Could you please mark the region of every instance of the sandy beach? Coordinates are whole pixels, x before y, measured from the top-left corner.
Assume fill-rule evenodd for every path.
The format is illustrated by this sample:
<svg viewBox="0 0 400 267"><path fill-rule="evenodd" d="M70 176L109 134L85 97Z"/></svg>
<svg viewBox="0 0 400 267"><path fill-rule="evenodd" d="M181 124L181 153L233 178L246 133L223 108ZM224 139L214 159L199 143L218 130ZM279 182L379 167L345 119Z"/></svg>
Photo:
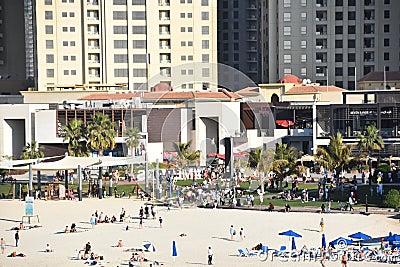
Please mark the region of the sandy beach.
<svg viewBox="0 0 400 267"><path fill-rule="evenodd" d="M25 202L16 200L0 200L1 209L0 216L0 237L4 238L7 244L5 254L0 255L0 266L60 266L88 266L85 261L72 259L87 242L91 243L94 252L104 256L107 266L127 266L131 252L122 252L124 248L142 248L142 241L151 241L154 245L157 252L146 252L145 257L150 260L142 265L148 267L150 262L157 260L165 266L200 266L207 265L207 250L210 245L214 253L213 266L320 266L320 262L283 262L279 260L262 262L256 257L238 257L238 249L250 248L261 242L271 248L277 249L282 245L290 246L290 239L277 233L291 229L302 235L296 242L298 249L305 244L310 248L321 246L321 237L319 222L322 216L325 222L325 234L328 242L341 236L345 237L360 230L372 236L385 236L389 232L400 233L399 221L383 215L335 214L324 214L295 212L285 213L244 210L229 210L190 208L178 209L174 208L169 211L166 207L156 207L157 219L143 219L143 228L139 230L139 220L135 219L122 223L97 224L93 229L89 222L91 214L97 210L109 216L115 215L118 219L122 208L126 209L126 215L138 217L140 207L146 203L136 199L85 199L81 202L75 201L49 201L39 200L35 201L35 213L39 215L41 228L20 231L19 246L15 248L14 233L11 228L17 226L25 212ZM229 226L233 224L237 232L243 226L246 237L242 241L237 234L234 241L230 240ZM387 266L387 264L380 263L350 262L348 266ZM75 222L80 233L58 233ZM22 252L28 256L24 258L13 258L5 257L13 251ZM172 240L176 241L178 256L172 257ZM55 250L51 253L44 253L47 242ZM340 261L328 262L328 266L341 266ZM163 218L163 226L161 229L158 220L159 215ZM124 247L115 247L121 238ZM180 233L186 233L187 237L180 237ZM125 230L128 225L129 231Z"/></svg>

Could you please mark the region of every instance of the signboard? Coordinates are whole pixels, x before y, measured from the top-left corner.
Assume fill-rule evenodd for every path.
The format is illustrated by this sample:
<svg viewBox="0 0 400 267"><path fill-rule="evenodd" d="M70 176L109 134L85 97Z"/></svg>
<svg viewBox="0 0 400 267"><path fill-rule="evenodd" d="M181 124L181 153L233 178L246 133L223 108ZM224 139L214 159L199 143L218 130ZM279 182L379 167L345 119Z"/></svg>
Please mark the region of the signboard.
<svg viewBox="0 0 400 267"><path fill-rule="evenodd" d="M29 216L33 216L34 214L34 197L26 197L25 201L26 207L25 211L25 215Z"/></svg>

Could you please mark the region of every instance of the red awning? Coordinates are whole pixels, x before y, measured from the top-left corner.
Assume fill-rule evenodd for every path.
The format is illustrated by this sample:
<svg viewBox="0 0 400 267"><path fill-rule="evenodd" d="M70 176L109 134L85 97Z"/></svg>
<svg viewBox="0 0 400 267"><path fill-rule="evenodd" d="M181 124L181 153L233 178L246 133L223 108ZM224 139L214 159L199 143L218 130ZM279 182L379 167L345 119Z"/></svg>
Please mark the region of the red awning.
<svg viewBox="0 0 400 267"><path fill-rule="evenodd" d="M287 127L295 125L294 124L294 122L290 120L276 120L276 124L282 127L288 128Z"/></svg>

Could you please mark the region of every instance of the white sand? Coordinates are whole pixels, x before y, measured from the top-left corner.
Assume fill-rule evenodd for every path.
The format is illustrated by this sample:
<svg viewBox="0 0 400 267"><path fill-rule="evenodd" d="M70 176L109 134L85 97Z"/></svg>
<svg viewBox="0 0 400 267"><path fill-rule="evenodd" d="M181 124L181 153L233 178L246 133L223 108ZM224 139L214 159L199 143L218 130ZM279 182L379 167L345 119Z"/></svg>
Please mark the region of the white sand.
<svg viewBox="0 0 400 267"><path fill-rule="evenodd" d="M298 248L305 244L309 247L320 246L322 234L318 232L321 215L312 213L285 213L236 210L218 210L190 208L180 210L176 209L169 211L164 207L157 207L157 220L144 220L143 229L138 229L138 219L132 223L100 224L91 229L89 222L90 216L96 210L101 211L110 216L115 215L118 219L122 206L126 209L128 215L137 216L140 207L144 202L134 199L85 199L81 202L75 201L35 201L35 211L40 217L41 228L20 231L20 243L18 248L14 247L14 231L8 230L17 225L25 210L25 202L5 200L1 201L0 224L0 237L4 237L7 243L6 253L0 256L0 266L89 266L81 260L70 260L69 258L77 254L76 249L82 249L86 242L91 241L93 251L105 256L105 260L111 262L105 266L126 266L131 253L122 251L122 248L114 247L121 238L125 247L141 248L142 241L151 241L158 250L154 253L146 253L146 258L160 261L166 266L196 266L207 265L207 247L211 246L214 253L214 266L321 266L318 262L305 263L282 262L278 260L261 262L255 257L238 257L238 248L250 248L261 242L271 248L278 248L282 245L290 245L290 239L277 233L291 229L301 234L303 238L295 239ZM345 236L360 231L375 236L385 236L390 231L394 233L400 233L399 221L382 215L324 214L326 238L328 242L340 236ZM229 241L229 227L232 223L238 233L241 226L245 229L246 237L242 242L237 235L235 241ZM86 232L65 234L55 234L74 222L80 227L89 228ZM13 250L26 254L27 258L6 258ZM174 260L172 256L172 240L177 243L178 257ZM52 253L43 253L47 242L56 251ZM366 263L349 262L349 266L366 266ZM159 228L158 215L163 218L163 229ZM328 262L328 266L341 266L339 262ZM381 263L368 263L368 266L386 266ZM188 237L179 237L179 233L186 233ZM125 231L126 224L130 227L130 231Z"/></svg>

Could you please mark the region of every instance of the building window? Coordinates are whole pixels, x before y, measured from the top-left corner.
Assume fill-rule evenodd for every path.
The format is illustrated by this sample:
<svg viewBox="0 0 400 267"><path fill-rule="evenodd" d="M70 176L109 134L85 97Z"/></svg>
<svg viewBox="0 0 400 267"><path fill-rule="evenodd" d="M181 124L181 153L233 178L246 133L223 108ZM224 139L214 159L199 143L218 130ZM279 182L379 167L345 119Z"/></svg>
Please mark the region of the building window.
<svg viewBox="0 0 400 267"><path fill-rule="evenodd" d="M52 0L44 0L45 5L52 5Z"/></svg>
<svg viewBox="0 0 400 267"><path fill-rule="evenodd" d="M384 55L384 60L389 60L389 53L385 52Z"/></svg>
<svg viewBox="0 0 400 267"><path fill-rule="evenodd" d="M116 34L127 34L127 26L113 26L113 33Z"/></svg>
<svg viewBox="0 0 400 267"><path fill-rule="evenodd" d="M336 6L343 6L343 0L336 0L335 3Z"/></svg>
<svg viewBox="0 0 400 267"><path fill-rule="evenodd" d="M62 42L63 46L68 46L68 41L64 41Z"/></svg>
<svg viewBox="0 0 400 267"><path fill-rule="evenodd" d="M301 0L301 5L302 7L306 7L307 5L307 0Z"/></svg>
<svg viewBox="0 0 400 267"><path fill-rule="evenodd" d="M356 0L348 0L348 6L356 6Z"/></svg>
<svg viewBox="0 0 400 267"><path fill-rule="evenodd" d="M335 54L335 62L343 62L343 55L341 54Z"/></svg>
<svg viewBox="0 0 400 267"><path fill-rule="evenodd" d="M202 20L209 20L209 12L202 12L201 15Z"/></svg>
<svg viewBox="0 0 400 267"><path fill-rule="evenodd" d="M145 49L146 47L146 40L133 40L133 48L138 49Z"/></svg>
<svg viewBox="0 0 400 267"><path fill-rule="evenodd" d="M234 38L234 40L239 40L239 32L234 32L233 36Z"/></svg>
<svg viewBox="0 0 400 267"><path fill-rule="evenodd" d="M284 49L287 50L291 49L291 41L290 40L286 40L285 42L284 40Z"/></svg>
<svg viewBox="0 0 400 267"><path fill-rule="evenodd" d="M287 12L286 12L282 15L284 15L283 18L285 22L290 22L291 20L291 13Z"/></svg>
<svg viewBox="0 0 400 267"><path fill-rule="evenodd" d="M188 71L188 75L193 75L193 69L189 69Z"/></svg>
<svg viewBox="0 0 400 267"><path fill-rule="evenodd" d="M45 11L45 19L48 20L52 20L53 18L53 12L51 11Z"/></svg>
<svg viewBox="0 0 400 267"><path fill-rule="evenodd" d="M238 53L234 53L233 57L234 55L234 61L239 61L239 54Z"/></svg>
<svg viewBox="0 0 400 267"><path fill-rule="evenodd" d="M291 0L284 0L283 2L283 6L288 8L291 7Z"/></svg>
<svg viewBox="0 0 400 267"><path fill-rule="evenodd" d="M64 75L69 75L69 70L65 70L63 71Z"/></svg>
<svg viewBox="0 0 400 267"><path fill-rule="evenodd" d="M70 41L70 46L75 46L76 44L76 42L74 41Z"/></svg>
<svg viewBox="0 0 400 267"><path fill-rule="evenodd" d="M189 47L193 46L193 42L192 41L188 41L187 43Z"/></svg>
<svg viewBox="0 0 400 267"><path fill-rule="evenodd" d="M291 72L291 68L284 68L284 75L291 74L292 70Z"/></svg>
<svg viewBox="0 0 400 267"><path fill-rule="evenodd" d="M307 42L308 41L304 40L302 41L301 42L301 48L306 49L307 47Z"/></svg>
<svg viewBox="0 0 400 267"><path fill-rule="evenodd" d="M209 49L209 40L202 40L202 49Z"/></svg>
<svg viewBox="0 0 400 267"><path fill-rule="evenodd" d="M239 22L235 21L234 21L233 25L233 29L235 29L235 30L239 29Z"/></svg>
<svg viewBox="0 0 400 267"><path fill-rule="evenodd" d="M356 46L356 40L354 39L349 39L348 42L348 48L355 48Z"/></svg>
<svg viewBox="0 0 400 267"><path fill-rule="evenodd" d="M146 0L132 0L132 5L145 5L146 4ZM125 0L124 0L125 2L127 1Z"/></svg>
<svg viewBox="0 0 400 267"><path fill-rule="evenodd" d="M71 17L75 17L75 13L74 12L70 12L69 15Z"/></svg>
<svg viewBox="0 0 400 267"><path fill-rule="evenodd" d="M391 4L390 3L390 0L384 0L384 4L387 5Z"/></svg>
<svg viewBox="0 0 400 267"><path fill-rule="evenodd" d="M75 32L75 27L70 27L70 32Z"/></svg>
<svg viewBox="0 0 400 267"><path fill-rule="evenodd" d="M192 13L187 13L187 18L192 18Z"/></svg>
<svg viewBox="0 0 400 267"><path fill-rule="evenodd" d="M307 69L304 67L302 67L301 70L301 75L303 76L307 76Z"/></svg>
<svg viewBox="0 0 400 267"><path fill-rule="evenodd" d="M354 11L349 11L348 14L348 20L355 20L356 18L356 12Z"/></svg>
<svg viewBox="0 0 400 267"><path fill-rule="evenodd" d="M335 20L343 20L343 12L336 12L335 15Z"/></svg>
<svg viewBox="0 0 400 267"><path fill-rule="evenodd" d="M185 18L185 13L180 13L180 18Z"/></svg>
<svg viewBox="0 0 400 267"><path fill-rule="evenodd" d="M74 76L76 75L76 70L71 70L71 75L75 75Z"/></svg>
<svg viewBox="0 0 400 267"><path fill-rule="evenodd" d="M113 5L126 5L127 4L127 0L113 0ZM133 0L132 2L133 5L134 3L133 2L136 2Z"/></svg>
<svg viewBox="0 0 400 267"><path fill-rule="evenodd" d="M146 34L146 26L132 26L132 34Z"/></svg>
<svg viewBox="0 0 400 267"><path fill-rule="evenodd" d="M68 16L67 12L62 12L62 17L67 17Z"/></svg>
<svg viewBox="0 0 400 267"><path fill-rule="evenodd" d="M64 32L68 32L68 27L62 27L62 31Z"/></svg>
<svg viewBox="0 0 400 267"><path fill-rule="evenodd" d="M186 61L186 56L184 55L181 56L181 61Z"/></svg>
<svg viewBox="0 0 400 267"><path fill-rule="evenodd" d="M301 62L306 62L307 60L307 55L306 54L302 54L301 57Z"/></svg>
<svg viewBox="0 0 400 267"><path fill-rule="evenodd" d="M210 75L209 68L202 68L202 77L209 77Z"/></svg>
<svg viewBox="0 0 400 267"><path fill-rule="evenodd" d="M384 46L386 47L390 46L390 39L385 38L384 41Z"/></svg>
<svg viewBox="0 0 400 267"><path fill-rule="evenodd" d="M291 63L291 55L284 55L284 63Z"/></svg>
<svg viewBox="0 0 400 267"><path fill-rule="evenodd" d="M187 57L188 61L193 61L193 57L194 56L190 55Z"/></svg>
<svg viewBox="0 0 400 267"><path fill-rule="evenodd" d="M343 34L343 26L335 26L335 34Z"/></svg>
<svg viewBox="0 0 400 267"><path fill-rule="evenodd" d="M306 12L302 12L301 15L301 20L306 20L307 18L307 13Z"/></svg>
<svg viewBox="0 0 400 267"><path fill-rule="evenodd" d="M356 60L356 54L354 53L349 53L348 56L348 62L355 62Z"/></svg>
<svg viewBox="0 0 400 267"><path fill-rule="evenodd" d="M145 63L147 62L147 58L146 54L137 54L133 55L133 62L136 63Z"/></svg>
<svg viewBox="0 0 400 267"><path fill-rule="evenodd" d="M389 24L385 24L384 27L384 31L385 33L389 33L390 31L390 25Z"/></svg>
<svg viewBox="0 0 400 267"><path fill-rule="evenodd" d="M182 47L186 46L186 41L181 41L181 45Z"/></svg>
<svg viewBox="0 0 400 267"><path fill-rule="evenodd" d="M53 78L54 76L54 69L46 69L46 76L49 78Z"/></svg>
<svg viewBox="0 0 400 267"><path fill-rule="evenodd" d="M125 40L114 40L114 49L118 49L127 48L127 41Z"/></svg>
<svg viewBox="0 0 400 267"><path fill-rule="evenodd" d="M128 61L128 55L126 54L115 54L114 57L114 63L127 63Z"/></svg>
<svg viewBox="0 0 400 267"><path fill-rule="evenodd" d="M193 84L191 83L189 83L188 86L189 89L193 89Z"/></svg>
<svg viewBox="0 0 400 267"><path fill-rule="evenodd" d="M76 61L76 56L71 56L71 61Z"/></svg>
<svg viewBox="0 0 400 267"><path fill-rule="evenodd" d="M201 5L204 6L208 6L209 5L208 0L201 0Z"/></svg>
<svg viewBox="0 0 400 267"><path fill-rule="evenodd" d="M186 70L184 69L181 70L181 75L186 75Z"/></svg>
<svg viewBox="0 0 400 267"><path fill-rule="evenodd" d="M46 25L45 28L45 33L48 34L53 34L53 26L51 25Z"/></svg>
<svg viewBox="0 0 400 267"><path fill-rule="evenodd" d="M186 30L186 28L185 27L181 27L180 30L181 32L185 32Z"/></svg>
<svg viewBox="0 0 400 267"><path fill-rule="evenodd" d="M384 10L384 18L386 19L390 18L390 10Z"/></svg>
<svg viewBox="0 0 400 267"><path fill-rule="evenodd" d="M239 50L239 43L234 43L233 49L236 51Z"/></svg>
<svg viewBox="0 0 400 267"><path fill-rule="evenodd" d="M128 69L114 69L114 76L117 77L128 77Z"/></svg>
<svg viewBox="0 0 400 267"><path fill-rule="evenodd" d="M335 48L343 48L343 41L341 40L335 40Z"/></svg>
<svg viewBox="0 0 400 267"><path fill-rule="evenodd" d="M46 63L54 63L54 55L52 54L47 54L46 57Z"/></svg>
<svg viewBox="0 0 400 267"><path fill-rule="evenodd" d="M192 32L193 31L192 27L188 27L188 32Z"/></svg>
<svg viewBox="0 0 400 267"><path fill-rule="evenodd" d="M186 89L186 84L182 84L181 87L182 89Z"/></svg>
<svg viewBox="0 0 400 267"><path fill-rule="evenodd" d="M208 35L209 33L209 26L202 26L202 34L204 35Z"/></svg>
<svg viewBox="0 0 400 267"><path fill-rule="evenodd" d="M49 49L53 49L54 48L53 41L54 40L46 40L46 48Z"/></svg>
<svg viewBox="0 0 400 267"><path fill-rule="evenodd" d="M302 26L301 29L301 34L304 34L302 35L307 34L307 27L306 26Z"/></svg>
<svg viewBox="0 0 400 267"><path fill-rule="evenodd" d="M124 11L113 11L113 20L127 20L127 13Z"/></svg>
<svg viewBox="0 0 400 267"><path fill-rule="evenodd" d="M350 76L354 76L355 74L355 67L348 67L348 75Z"/></svg>
<svg viewBox="0 0 400 267"><path fill-rule="evenodd" d="M355 34L356 32L356 26L354 25L349 25L348 28L348 34Z"/></svg>
<svg viewBox="0 0 400 267"><path fill-rule="evenodd" d="M63 56L63 61L68 61L68 56Z"/></svg>
<svg viewBox="0 0 400 267"><path fill-rule="evenodd" d="M132 14L132 19L135 20L144 20L146 19L146 15L145 11L133 11Z"/></svg>
<svg viewBox="0 0 400 267"><path fill-rule="evenodd" d="M284 29L284 35L286 36L290 36L291 34L291 27L289 26L285 26Z"/></svg>
<svg viewBox="0 0 400 267"><path fill-rule="evenodd" d="M336 67L335 70L335 76L343 76L343 68L339 67Z"/></svg>

